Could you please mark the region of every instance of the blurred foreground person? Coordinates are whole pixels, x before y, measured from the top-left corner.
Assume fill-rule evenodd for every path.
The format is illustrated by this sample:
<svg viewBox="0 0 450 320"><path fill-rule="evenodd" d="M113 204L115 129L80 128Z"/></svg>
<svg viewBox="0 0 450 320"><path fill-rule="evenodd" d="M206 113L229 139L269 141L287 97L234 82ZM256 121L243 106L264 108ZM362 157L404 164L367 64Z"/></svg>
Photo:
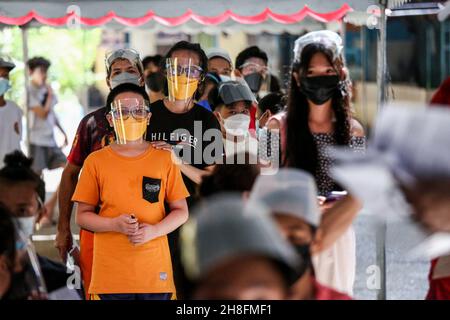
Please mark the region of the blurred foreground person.
<svg viewBox="0 0 450 320"><path fill-rule="evenodd" d="M11 218L11 213L4 206L0 205L0 300L8 298L8 292L11 286L14 274L21 270L20 263L18 263L16 248L16 233L14 224Z"/></svg>
<svg viewBox="0 0 450 320"><path fill-rule="evenodd" d="M441 108L419 108L387 106L380 115L376 124L373 139L369 145L366 156L352 154L344 151L335 151L335 156L338 162L333 171L334 177L351 192L363 201L365 207L371 214L376 214L382 218L401 222L405 227L412 225L416 231L414 238L408 241L407 253L416 257L435 258L450 253L450 125L450 110ZM450 299L450 265L447 257L434 263L430 277L430 289L427 299Z"/></svg>
<svg viewBox="0 0 450 320"><path fill-rule="evenodd" d="M258 165L250 162L251 156L247 153L238 153L225 157L225 163L216 165L211 173L203 177L202 182L199 187L199 194L203 199L221 193L226 192L241 193L244 197L248 196L256 179L260 173L260 169ZM245 161L239 162L242 158Z"/></svg>
<svg viewBox="0 0 450 320"><path fill-rule="evenodd" d="M329 248L347 231L359 209L359 203L350 197L342 200L331 209L321 216L317 199L317 191L314 179L309 173L296 169L281 168L275 175L260 175L256 181L249 198L249 204L254 202L261 203L269 208L283 235L294 247L304 262L303 269L299 270L299 277L292 289L292 298L297 299L335 300L350 299L349 296L325 285L320 281L324 274L335 272L332 264L327 267L332 269L325 272L316 268L318 254ZM316 270L321 272L317 274Z"/></svg>
<svg viewBox="0 0 450 320"><path fill-rule="evenodd" d="M67 271L65 266L59 263L42 256L36 254L31 239L37 225L37 221L45 214L45 206L43 205L45 198L45 184L35 172L31 169L32 161L19 151L15 152L6 156L5 161L6 166L0 170L0 203L9 209L17 226L18 240L18 245L21 262L24 270L22 272L15 275L15 284L12 289L11 298L18 299L26 299L34 289L42 293L50 293L56 290L66 287L68 279L70 275Z"/></svg>
<svg viewBox="0 0 450 320"><path fill-rule="evenodd" d="M297 276L297 271L302 263L290 244L282 238L276 226L270 217L266 207L256 204L246 207L240 195L222 195L212 198L198 207L193 218L182 228L182 252L183 262L188 273L196 282L196 288L193 295L193 299L271 300L280 300L289 298L290 287Z"/></svg>
<svg viewBox="0 0 450 320"><path fill-rule="evenodd" d="M440 86L433 96L430 102L433 105L450 107L450 77L448 77Z"/></svg>

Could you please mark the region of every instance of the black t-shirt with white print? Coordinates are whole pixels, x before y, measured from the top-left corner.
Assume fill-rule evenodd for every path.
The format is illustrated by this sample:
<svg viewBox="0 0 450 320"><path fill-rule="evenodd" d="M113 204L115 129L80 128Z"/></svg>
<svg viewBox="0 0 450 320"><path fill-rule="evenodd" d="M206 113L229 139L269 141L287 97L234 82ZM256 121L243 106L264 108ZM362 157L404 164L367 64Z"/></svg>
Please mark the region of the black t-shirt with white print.
<svg viewBox="0 0 450 320"><path fill-rule="evenodd" d="M221 139L220 125L213 113L196 104L188 111L184 113L173 113L166 107L163 100L159 100L151 104L150 109L152 114L147 132L147 141L164 141L183 149L179 153L183 160L191 164L195 167L201 169L213 164L210 159L204 157L205 154L215 156L215 152L208 152L214 148L208 145L216 140L216 137ZM196 187L195 183L183 175L183 179L190 194L195 197ZM215 136L210 134L213 132L204 133L210 129L218 130ZM206 153L204 149L209 147Z"/></svg>

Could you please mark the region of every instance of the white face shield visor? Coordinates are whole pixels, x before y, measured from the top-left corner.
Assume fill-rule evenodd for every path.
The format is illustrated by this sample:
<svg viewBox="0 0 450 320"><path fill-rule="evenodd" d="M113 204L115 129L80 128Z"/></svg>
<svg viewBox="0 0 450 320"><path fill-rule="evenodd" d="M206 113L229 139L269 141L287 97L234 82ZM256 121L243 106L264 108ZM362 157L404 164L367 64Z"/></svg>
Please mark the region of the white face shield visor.
<svg viewBox="0 0 450 320"><path fill-rule="evenodd" d="M183 101L188 102L192 100L203 74L203 71L201 67L194 64L192 59L174 58L168 58L166 61L166 72L168 87L168 97L170 101Z"/></svg>
<svg viewBox="0 0 450 320"><path fill-rule="evenodd" d="M150 117L150 110L148 101L142 99L132 98L127 98L125 99L117 99L112 103L110 115L116 136L116 142L119 144L125 144L131 142L143 142L145 137L146 132Z"/></svg>
<svg viewBox="0 0 450 320"><path fill-rule="evenodd" d="M330 49L333 54L333 61L342 56L342 52L343 48L342 39L337 33L327 30L316 31L310 32L299 38L295 41L294 52L294 61L300 63L301 59L302 52L305 47L311 44L321 44Z"/></svg>

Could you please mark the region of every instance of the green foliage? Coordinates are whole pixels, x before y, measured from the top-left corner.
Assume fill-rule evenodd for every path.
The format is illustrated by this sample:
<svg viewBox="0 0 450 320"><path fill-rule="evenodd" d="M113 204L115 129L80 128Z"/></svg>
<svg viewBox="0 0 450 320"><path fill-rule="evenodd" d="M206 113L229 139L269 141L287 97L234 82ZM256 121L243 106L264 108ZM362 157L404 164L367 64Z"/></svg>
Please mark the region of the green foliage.
<svg viewBox="0 0 450 320"><path fill-rule="evenodd" d="M42 56L50 60L52 64L49 70L49 80L52 84L53 88L62 96L69 98L73 98L78 90L93 83L94 79L94 75L91 69L96 57L97 48L101 40L101 29L59 29L48 27L41 27L28 29L28 40L29 58L36 56ZM24 104L24 75L25 61L23 61L22 35L19 27L0 29L0 55L8 55L15 61L16 67L13 71L10 76L13 87L7 94L7 98L14 100L23 106Z"/></svg>

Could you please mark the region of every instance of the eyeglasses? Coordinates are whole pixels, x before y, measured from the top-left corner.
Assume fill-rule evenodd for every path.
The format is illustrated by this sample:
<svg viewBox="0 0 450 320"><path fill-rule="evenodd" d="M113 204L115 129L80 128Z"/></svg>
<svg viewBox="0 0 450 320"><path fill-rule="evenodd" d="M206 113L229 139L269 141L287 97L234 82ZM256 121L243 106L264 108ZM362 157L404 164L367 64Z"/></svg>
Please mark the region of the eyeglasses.
<svg viewBox="0 0 450 320"><path fill-rule="evenodd" d="M134 119L138 120L142 120L147 118L150 112L149 104L146 100L130 99L121 99L114 101L111 105L111 110L110 114L116 119L120 119L127 120L131 115Z"/></svg>
<svg viewBox="0 0 450 320"><path fill-rule="evenodd" d="M240 68L247 73L252 73L256 72L260 73L264 73L268 71L268 67L264 65L262 65L252 62L247 62L242 65L241 66Z"/></svg>
<svg viewBox="0 0 450 320"><path fill-rule="evenodd" d="M190 60L186 63L181 64L179 60L175 59L168 59L166 62L166 67L168 76L179 76L183 74L184 74L191 78L198 79L200 78L203 73L203 69L199 66L190 63Z"/></svg>
<svg viewBox="0 0 450 320"><path fill-rule="evenodd" d="M111 112L112 116L116 119L120 119L127 120L130 116L130 115L136 120L141 120L146 119L150 112L150 110L147 106L146 108L136 107L138 108L126 109L115 109L111 110Z"/></svg>

